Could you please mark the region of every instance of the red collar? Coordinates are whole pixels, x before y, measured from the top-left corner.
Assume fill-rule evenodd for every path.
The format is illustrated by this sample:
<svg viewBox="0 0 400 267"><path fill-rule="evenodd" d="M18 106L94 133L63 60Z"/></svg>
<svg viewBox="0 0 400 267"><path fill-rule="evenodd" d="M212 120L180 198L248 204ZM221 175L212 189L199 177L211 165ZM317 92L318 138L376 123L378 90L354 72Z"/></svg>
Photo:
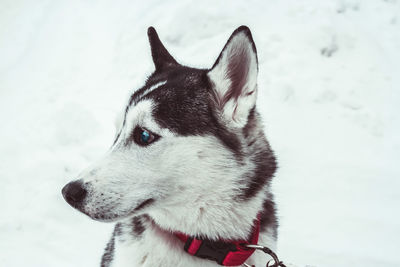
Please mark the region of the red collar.
<svg viewBox="0 0 400 267"><path fill-rule="evenodd" d="M215 261L220 265L227 266L239 266L245 263L246 260L252 255L255 250L244 247L249 244L256 245L258 242L260 227L260 220L256 218L251 235L249 240L238 240L234 241L228 240L210 241L212 240L198 238L189 236L182 233L175 233L175 236L185 243L184 248L185 251L194 256Z"/></svg>

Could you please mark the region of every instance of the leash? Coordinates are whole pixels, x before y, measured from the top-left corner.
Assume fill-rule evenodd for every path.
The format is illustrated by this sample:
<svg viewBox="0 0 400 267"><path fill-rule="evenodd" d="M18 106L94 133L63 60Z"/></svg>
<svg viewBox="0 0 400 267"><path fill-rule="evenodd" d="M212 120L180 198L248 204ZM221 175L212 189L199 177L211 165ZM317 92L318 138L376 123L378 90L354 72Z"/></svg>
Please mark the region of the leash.
<svg viewBox="0 0 400 267"><path fill-rule="evenodd" d="M276 254L272 250L267 247L259 245L254 245L248 244L250 245L245 245L245 247L253 249L260 250L272 257L273 261L273 264L271 265L270 266L271 260L268 261L266 265L266 267L286 267L286 266L283 262L279 260ZM246 263L244 263L243 266L248 267L255 267L255 265L250 265Z"/></svg>

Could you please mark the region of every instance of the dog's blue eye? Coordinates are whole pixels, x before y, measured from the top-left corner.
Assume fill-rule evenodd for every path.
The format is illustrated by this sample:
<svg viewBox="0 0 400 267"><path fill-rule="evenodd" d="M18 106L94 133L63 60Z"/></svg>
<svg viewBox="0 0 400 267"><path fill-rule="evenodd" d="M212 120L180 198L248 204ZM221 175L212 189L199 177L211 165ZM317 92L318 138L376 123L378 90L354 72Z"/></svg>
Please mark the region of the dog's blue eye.
<svg viewBox="0 0 400 267"><path fill-rule="evenodd" d="M157 135L153 133L148 130L142 128L138 126L134 129L133 135L133 139L135 143L141 146L146 146L157 140L160 136Z"/></svg>
<svg viewBox="0 0 400 267"><path fill-rule="evenodd" d="M141 134L141 141L144 143L148 143L148 142L150 139L150 133L145 130L143 130Z"/></svg>

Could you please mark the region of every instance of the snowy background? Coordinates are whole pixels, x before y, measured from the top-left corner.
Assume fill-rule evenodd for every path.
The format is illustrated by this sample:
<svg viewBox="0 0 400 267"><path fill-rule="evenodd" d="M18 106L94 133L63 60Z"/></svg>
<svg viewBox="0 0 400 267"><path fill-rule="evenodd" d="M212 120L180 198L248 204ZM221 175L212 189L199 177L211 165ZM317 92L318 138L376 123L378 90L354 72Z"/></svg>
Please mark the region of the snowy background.
<svg viewBox="0 0 400 267"><path fill-rule="evenodd" d="M104 247L110 236L112 225L93 221L72 209L63 200L59 190L81 170L102 155L112 143L115 114L120 111L130 91L138 87L153 69L146 32L148 26L155 26L168 49L182 63L200 67L210 67L233 30L244 23L251 28L257 46L260 65L258 106L264 117L267 135L278 157L280 168L274 182L281 224L278 255L284 260L301 265L334 267L341 266L399 266L400 205L400 130L399 118L400 104L400 1L393 0L213 1L110 1L28 1L0 0L0 211L0 267L97 267Z"/></svg>

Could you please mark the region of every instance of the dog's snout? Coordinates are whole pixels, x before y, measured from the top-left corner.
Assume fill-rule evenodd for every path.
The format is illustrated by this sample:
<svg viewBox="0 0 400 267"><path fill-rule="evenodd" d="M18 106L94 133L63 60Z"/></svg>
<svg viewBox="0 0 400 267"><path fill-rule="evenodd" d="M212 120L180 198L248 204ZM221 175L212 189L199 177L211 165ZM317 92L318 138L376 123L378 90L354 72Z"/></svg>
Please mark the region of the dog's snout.
<svg viewBox="0 0 400 267"><path fill-rule="evenodd" d="M80 205L83 201L87 195L87 191L84 187L83 183L80 180L71 182L64 186L62 190L62 194L65 199L71 206L76 207Z"/></svg>

